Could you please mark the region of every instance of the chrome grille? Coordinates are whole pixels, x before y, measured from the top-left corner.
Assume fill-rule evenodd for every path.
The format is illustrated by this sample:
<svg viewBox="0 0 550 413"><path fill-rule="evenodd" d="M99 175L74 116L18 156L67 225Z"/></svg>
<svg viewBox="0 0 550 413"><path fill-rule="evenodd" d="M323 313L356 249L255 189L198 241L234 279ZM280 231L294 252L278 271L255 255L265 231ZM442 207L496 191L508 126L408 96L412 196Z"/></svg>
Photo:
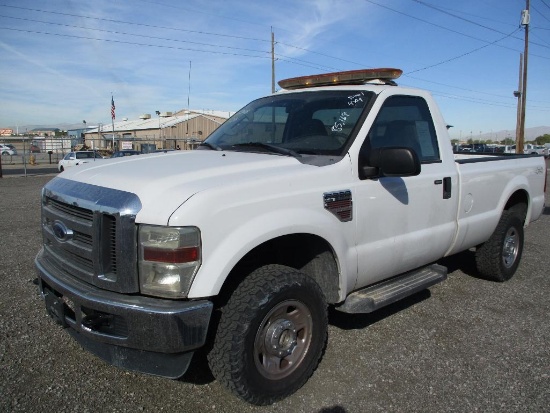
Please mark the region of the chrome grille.
<svg viewBox="0 0 550 413"><path fill-rule="evenodd" d="M106 257L109 264L108 271L116 275L117 271L117 266L116 253L117 249L116 238L116 219L112 216L104 215L103 220L103 235L104 233L103 241L106 245Z"/></svg>
<svg viewBox="0 0 550 413"><path fill-rule="evenodd" d="M114 291L127 293L138 292L137 262L135 216L141 207L139 199L133 194L57 178L49 182L43 191L42 202L42 225L44 252L38 259L46 266L51 273L61 272L98 287Z"/></svg>
<svg viewBox="0 0 550 413"><path fill-rule="evenodd" d="M47 198L43 201L52 209L58 211L63 214L68 215L80 219L88 221L92 221L93 217L93 211L92 211L72 205L68 205L50 198Z"/></svg>

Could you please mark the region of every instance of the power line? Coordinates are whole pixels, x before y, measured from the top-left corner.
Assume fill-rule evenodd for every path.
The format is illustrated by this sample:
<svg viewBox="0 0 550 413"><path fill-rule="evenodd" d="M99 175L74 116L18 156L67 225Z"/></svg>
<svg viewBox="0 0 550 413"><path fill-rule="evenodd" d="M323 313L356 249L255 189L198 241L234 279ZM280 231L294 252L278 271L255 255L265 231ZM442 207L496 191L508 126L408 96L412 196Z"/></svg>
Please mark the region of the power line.
<svg viewBox="0 0 550 413"><path fill-rule="evenodd" d="M474 17L477 19L489 21L505 25L512 26L516 26L507 22L488 17L466 12L465 11L453 9L446 7L445 8L441 7L442 10L447 10L452 11L460 15L460 14L469 16Z"/></svg>
<svg viewBox="0 0 550 413"><path fill-rule="evenodd" d="M95 28L91 28L61 23L57 23L25 18L0 15L2 17L38 23L60 26L64 27L81 29L91 31L95 31L107 33L139 37L157 40L170 41L184 43L189 43L199 45L231 49L242 50L246 51L262 53L266 53L266 51L254 49L243 48L231 46L224 46L220 45L175 39L153 36L131 33Z"/></svg>
<svg viewBox="0 0 550 413"><path fill-rule="evenodd" d="M502 32L493 28L473 21L457 15L453 13L447 11L441 8L421 0L410 0L412 1L437 11L444 14L451 16L455 18L477 26L500 34L506 34ZM523 40L518 38L516 39Z"/></svg>
<svg viewBox="0 0 550 413"><path fill-rule="evenodd" d="M513 32L506 36L491 43L487 44L475 49L457 56L438 63L427 66L423 68L412 71L407 73L408 74L414 73L431 68L450 62L471 54L487 47L491 45L493 45L509 37L510 37L518 31L521 30L518 28Z"/></svg>
<svg viewBox="0 0 550 413"><path fill-rule="evenodd" d="M545 19L548 21L550 21L550 19L541 12L536 8L532 5L530 5L530 8L534 10Z"/></svg>
<svg viewBox="0 0 550 413"><path fill-rule="evenodd" d="M516 101L516 98L511 96L497 94L476 90L471 89L458 86L450 85L444 83L438 82L432 80L428 80L408 75L407 73L402 76L420 81L437 85L448 87L459 90L491 96L512 100ZM530 102L549 103L545 101L530 100Z"/></svg>
<svg viewBox="0 0 550 413"><path fill-rule="evenodd" d="M486 43L490 43L487 40L476 37L438 24L432 22L412 15L408 14L372 0L363 0L369 3L402 15L439 28L454 33L479 41ZM519 53L521 51L513 48L502 45L496 45L499 47L511 50ZM531 57L532 56L540 57L546 59L550 59L550 57L541 56L537 55L531 53ZM550 48L550 47L543 45L540 46L545 47Z"/></svg>
<svg viewBox="0 0 550 413"><path fill-rule="evenodd" d="M326 57L337 60L347 63L350 63L359 66L365 66L360 63L336 57L323 53L310 50L309 49L281 42L277 42L277 44L283 45L289 47L299 50L318 55L324 57Z"/></svg>
<svg viewBox="0 0 550 413"><path fill-rule="evenodd" d="M439 28L454 33L473 39L478 41L487 42L486 40L478 38L468 34L437 24L429 21L400 11L385 5L376 2L372 0L364 0L367 2L372 4L402 15L422 22ZM511 50L518 51L515 49L509 48L504 46L500 46L507 48Z"/></svg>
<svg viewBox="0 0 550 413"><path fill-rule="evenodd" d="M217 54L227 55L243 57L260 58L270 58L267 51L259 51L264 54L265 52L266 56L251 55L247 54L205 50L199 49L178 47L174 46L153 44L142 43L119 40L111 39L106 39L83 36L56 33L4 27L0 27L0 30L7 30L38 34L42 34L60 37L72 38L107 42L149 47L173 49L174 50L192 51L197 52ZM318 65L314 63L299 59L289 57L277 54L277 60L283 61L294 64L317 69L322 70L328 69L333 70L334 68Z"/></svg>
<svg viewBox="0 0 550 413"><path fill-rule="evenodd" d="M163 26L159 26L142 23L137 23L119 20L86 16L82 15L58 12L39 9L35 9L12 5L0 4L0 6L30 11L66 16L71 17L75 17L99 21L104 21L114 23L118 23L130 25L146 27L150 28L161 29L185 32L199 34L216 36L256 41L265 42L269 42L269 40L253 38L224 34L191 30Z"/></svg>
<svg viewBox="0 0 550 413"><path fill-rule="evenodd" d="M208 32L183 29L132 22L120 20L93 17L76 14L57 12L39 9L35 9L18 6L0 4L0 6L8 7L25 10L71 17L75 17L113 23L117 23L152 28L179 31L198 34L232 38L263 42L269 42L268 40L262 39L239 36ZM326 57L362 66L358 63L349 61L318 52L313 51L293 45L281 42L277 42L278 44ZM25 20L69 27L78 28L84 27L64 24L41 21L23 18L6 16L1 16L16 19ZM147 36L122 32L110 31L101 29L85 28L86 29L143 37L156 38L152 36ZM284 61L291 62L294 58L286 56L281 56L285 59L279 59ZM167 40L185 42L181 40L168 39L158 37L159 40ZM152 4L159 4L167 7L170 6L160 3L148 2ZM312 64L308 67L323 67ZM227 47L225 46L209 45L216 47ZM189 42L187 43L204 44L196 42ZM250 49L243 49L241 50L258 51ZM266 51L260 51L263 53ZM146 2L145 0L140 0Z"/></svg>
<svg viewBox="0 0 550 413"><path fill-rule="evenodd" d="M468 102L473 103L481 104L490 106L494 106L510 108L515 108L515 104L510 104L494 102L484 100L465 96L454 95L436 91L431 91L432 95L437 96L445 97L451 99L459 100Z"/></svg>
<svg viewBox="0 0 550 413"><path fill-rule="evenodd" d="M494 106L510 108L516 108L516 105L513 103L509 103L511 104L497 102L489 101L483 99L475 98L464 96L449 94L444 92L436 91L431 91L432 95L444 97L452 99L465 101L473 103L481 104L490 106ZM550 107L542 106L534 106L530 105L530 109L535 109L541 111L549 111Z"/></svg>
<svg viewBox="0 0 550 413"><path fill-rule="evenodd" d="M546 43L550 46L550 43L547 43L546 40L545 40L540 37L535 33L533 33L533 28L530 33L532 35L535 37L536 37L541 41L545 42Z"/></svg>
<svg viewBox="0 0 550 413"><path fill-rule="evenodd" d="M192 11L190 12L208 15L235 21L242 23L253 24L261 26L260 24L242 19L237 18L233 17L223 16L215 13L211 13L203 10L194 9L186 7L176 6L172 4L168 4L159 2L144 0L137 0L139 1L156 6L161 6L167 8L171 8L179 10Z"/></svg>
<svg viewBox="0 0 550 413"><path fill-rule="evenodd" d="M178 50L191 51L207 53L229 55L244 57L263 58L270 58L270 55L262 56L216 51L211 51L198 49L178 47L167 45L149 44L118 40L110 39L103 39L91 37L47 32L5 27L0 27L0 30L7 30L38 34L42 34L54 36L72 38L107 42L149 47L173 49Z"/></svg>

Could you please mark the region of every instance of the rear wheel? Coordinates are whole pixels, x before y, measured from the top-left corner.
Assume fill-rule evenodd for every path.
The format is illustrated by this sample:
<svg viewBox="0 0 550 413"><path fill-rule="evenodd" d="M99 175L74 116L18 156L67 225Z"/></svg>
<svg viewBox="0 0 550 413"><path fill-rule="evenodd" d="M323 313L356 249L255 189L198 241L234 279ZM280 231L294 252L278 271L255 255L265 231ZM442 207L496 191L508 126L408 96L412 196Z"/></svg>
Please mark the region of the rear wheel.
<svg viewBox="0 0 550 413"><path fill-rule="evenodd" d="M269 265L255 271L239 285L221 312L221 317L212 349L209 355L209 363L214 376L231 391L248 402L259 405L266 405L286 397L298 390L310 377L318 364L325 346L327 334L327 305L321 289L313 279L294 269L278 265Z"/></svg>
<svg viewBox="0 0 550 413"><path fill-rule="evenodd" d="M511 279L518 267L522 254L524 238L523 226L523 222L519 215L513 211L504 211L498 224L490 239L478 248L476 252L476 264L478 271L483 277L494 281L503 282Z"/></svg>

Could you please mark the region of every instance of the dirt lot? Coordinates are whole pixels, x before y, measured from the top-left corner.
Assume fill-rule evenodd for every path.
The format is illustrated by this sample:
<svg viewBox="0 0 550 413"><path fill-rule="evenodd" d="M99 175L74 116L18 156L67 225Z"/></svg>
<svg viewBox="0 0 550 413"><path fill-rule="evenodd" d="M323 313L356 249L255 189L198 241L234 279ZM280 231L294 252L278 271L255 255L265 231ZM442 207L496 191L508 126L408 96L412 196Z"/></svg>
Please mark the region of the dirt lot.
<svg viewBox="0 0 550 413"><path fill-rule="evenodd" d="M550 403L550 252L550 208L546 208L544 215L527 229L523 260L517 275L508 283L498 284L476 278L471 253L466 253L444 262L449 268L449 280L405 301L369 315L345 315L331 310L328 347L320 366L308 383L293 396L272 406L263 408L248 405L228 394L212 377L202 356L196 357L185 379L176 381L127 372L111 366L83 350L60 328L49 319L32 281L35 276L33 261L41 243L39 192L51 176L0 178L0 412L137 412L336 412L546 412Z"/></svg>

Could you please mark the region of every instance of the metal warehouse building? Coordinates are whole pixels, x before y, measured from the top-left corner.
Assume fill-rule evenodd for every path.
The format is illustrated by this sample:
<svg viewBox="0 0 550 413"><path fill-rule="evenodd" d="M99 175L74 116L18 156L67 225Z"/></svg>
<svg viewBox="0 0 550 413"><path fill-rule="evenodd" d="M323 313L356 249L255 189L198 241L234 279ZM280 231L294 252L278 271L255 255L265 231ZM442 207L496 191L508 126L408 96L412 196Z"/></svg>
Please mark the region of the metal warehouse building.
<svg viewBox="0 0 550 413"><path fill-rule="evenodd" d="M170 112L158 112L154 115L144 114L135 120L124 119L113 124L100 125L96 128L87 130L84 134L84 142L89 148L118 150L123 149L132 149L147 152L158 149L193 149L229 118L232 113L216 111L183 110L174 114Z"/></svg>

